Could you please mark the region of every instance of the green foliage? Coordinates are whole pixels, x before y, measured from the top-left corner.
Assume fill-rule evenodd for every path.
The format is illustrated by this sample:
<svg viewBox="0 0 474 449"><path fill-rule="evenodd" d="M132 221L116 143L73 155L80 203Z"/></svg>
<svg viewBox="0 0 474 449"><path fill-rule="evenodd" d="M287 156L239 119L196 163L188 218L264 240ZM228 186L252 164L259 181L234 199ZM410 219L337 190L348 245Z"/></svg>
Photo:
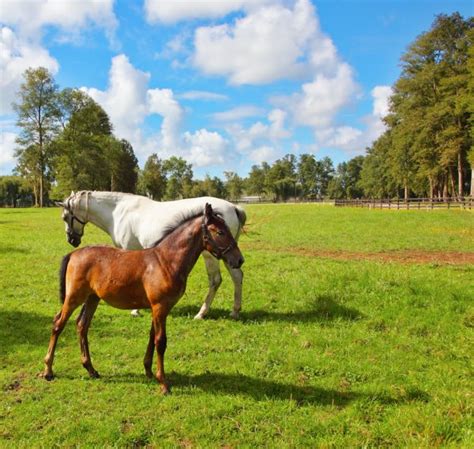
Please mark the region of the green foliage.
<svg viewBox="0 0 474 449"><path fill-rule="evenodd" d="M16 141L18 145L15 155L18 159L17 170L19 174L28 179L33 188L35 199L35 204L42 207L47 195L47 188L46 183L50 173L53 153L51 143L57 130L59 112L57 104L57 88L52 75L47 69L41 67L36 69L27 69L23 75L24 81L20 87L18 103L13 103L13 108L17 115L17 125L20 129L20 133Z"/></svg>
<svg viewBox="0 0 474 449"><path fill-rule="evenodd" d="M182 198L187 198L191 196L191 192L193 185L192 181L193 177L192 166L180 157L173 156L163 162L163 170L167 177L167 181L165 199L170 200L174 200Z"/></svg>
<svg viewBox="0 0 474 449"><path fill-rule="evenodd" d="M159 158L156 153L155 153L148 157L143 170L140 174L139 185L139 193L158 201L162 200L165 194L166 186L166 177L163 168L163 163Z"/></svg>
<svg viewBox="0 0 474 449"><path fill-rule="evenodd" d="M57 270L62 256L70 251L58 209L0 209L0 417L0 447L225 447L242 448L357 447L464 448L473 447L471 366L474 313L472 306L473 264L409 263L357 259L355 255L396 254L402 251L431 252L474 252L471 211L381 211L300 204L247 206L248 226L239 243L246 257L242 319L236 322L228 318L232 300L232 285L224 269L224 281L206 321L192 320L207 292L207 275L200 261L189 278L187 293L169 314L166 365L173 394L161 397L157 383L145 378L142 361L148 339L149 313L135 320L128 313L100 304L88 335L94 364L103 377L91 380L81 365L74 314L60 338L55 361L56 379L49 383L37 376L42 370L53 318L60 306L57 296ZM83 244L110 243L110 237L88 224ZM349 260L338 258L345 250L354 252Z"/></svg>
<svg viewBox="0 0 474 449"><path fill-rule="evenodd" d="M458 12L448 16L443 14L437 16L430 30L420 35L410 46L402 58L402 74L395 84L389 114L386 119L389 131L371 146L361 184L369 190L364 190L367 196L376 190L383 191L386 178L390 179L389 185L403 189L405 198L413 194L423 196L463 196L467 190L465 181L469 168L467 156L472 146L473 135L469 125L472 113L469 107L472 97L469 91L469 79L473 77L468 65L468 53L474 44L472 30L474 26L474 18L463 19ZM374 176L377 171L387 175L378 182ZM378 160L382 152L386 152L386 160ZM389 134L390 145L386 146Z"/></svg>

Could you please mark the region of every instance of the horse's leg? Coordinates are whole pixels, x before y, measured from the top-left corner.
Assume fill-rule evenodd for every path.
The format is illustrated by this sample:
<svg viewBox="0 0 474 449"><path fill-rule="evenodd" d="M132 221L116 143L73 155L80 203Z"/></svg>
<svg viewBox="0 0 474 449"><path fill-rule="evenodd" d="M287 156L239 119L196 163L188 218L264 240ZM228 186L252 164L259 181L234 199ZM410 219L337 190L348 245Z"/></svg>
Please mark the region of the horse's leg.
<svg viewBox="0 0 474 449"><path fill-rule="evenodd" d="M208 312L218 289L222 282L222 279L218 260L207 252L202 253L208 275L209 288L208 293L204 302L199 312L194 318L197 319L203 319Z"/></svg>
<svg viewBox="0 0 474 449"><path fill-rule="evenodd" d="M144 364L146 375L150 379L154 377L151 369L153 360L153 354L155 347L155 331L154 322L152 321L149 337L149 340L144 359Z"/></svg>
<svg viewBox="0 0 474 449"><path fill-rule="evenodd" d="M166 394L170 392L169 386L166 381L164 366L164 356L167 344L166 327L166 319L168 312L167 307L155 306L153 310L154 339L154 341L158 357L157 358L157 372L156 377L161 385L162 394Z"/></svg>
<svg viewBox="0 0 474 449"><path fill-rule="evenodd" d="M225 262L225 265L232 279L234 286L234 301L233 310L230 315L234 319L239 319L239 313L241 309L242 299L243 271L239 268L237 269L229 267Z"/></svg>
<svg viewBox="0 0 474 449"><path fill-rule="evenodd" d="M45 364L45 368L43 376L48 381L54 378L52 367L54 359L54 355L56 346L58 339L73 311L77 308L78 304L71 303L67 298L63 305L61 311L54 317L53 324L48 350L44 360Z"/></svg>
<svg viewBox="0 0 474 449"><path fill-rule="evenodd" d="M93 367L90 355L88 341L88 331L94 314L100 300L96 295L90 295L83 306L79 316L76 321L77 331L79 336L81 351L82 364L92 378L100 378L99 374Z"/></svg>

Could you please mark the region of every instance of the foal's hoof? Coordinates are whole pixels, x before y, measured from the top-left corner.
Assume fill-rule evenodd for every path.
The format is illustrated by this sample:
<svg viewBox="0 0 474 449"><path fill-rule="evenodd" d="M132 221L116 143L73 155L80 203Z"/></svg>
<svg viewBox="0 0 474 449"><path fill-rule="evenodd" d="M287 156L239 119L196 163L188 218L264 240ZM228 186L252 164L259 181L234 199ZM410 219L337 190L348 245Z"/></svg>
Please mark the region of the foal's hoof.
<svg viewBox="0 0 474 449"><path fill-rule="evenodd" d="M162 384L161 387L161 393L164 395L170 395L171 393L170 387L168 385Z"/></svg>
<svg viewBox="0 0 474 449"><path fill-rule="evenodd" d="M97 371L93 370L94 371L90 371L89 374L91 378L96 379L100 378L100 374Z"/></svg>

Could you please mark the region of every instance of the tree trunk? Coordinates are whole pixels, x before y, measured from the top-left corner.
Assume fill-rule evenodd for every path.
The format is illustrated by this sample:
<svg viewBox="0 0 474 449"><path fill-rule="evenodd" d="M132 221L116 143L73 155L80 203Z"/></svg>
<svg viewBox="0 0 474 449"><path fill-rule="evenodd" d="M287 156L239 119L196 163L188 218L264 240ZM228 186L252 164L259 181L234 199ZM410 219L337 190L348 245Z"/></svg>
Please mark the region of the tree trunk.
<svg viewBox="0 0 474 449"><path fill-rule="evenodd" d="M429 176L429 197L431 201L433 198L433 193L434 188L433 184L433 180L431 176Z"/></svg>
<svg viewBox="0 0 474 449"><path fill-rule="evenodd" d="M474 197L474 165L472 166L471 167L471 178L470 195L472 197Z"/></svg>
<svg viewBox="0 0 474 449"><path fill-rule="evenodd" d="M409 193L408 189L408 185L405 181L404 186L404 198L406 202L408 199L408 193Z"/></svg>
<svg viewBox="0 0 474 449"><path fill-rule="evenodd" d="M458 154L457 169L458 167L458 194L459 198L462 198L463 194L463 174L462 159L460 151Z"/></svg>

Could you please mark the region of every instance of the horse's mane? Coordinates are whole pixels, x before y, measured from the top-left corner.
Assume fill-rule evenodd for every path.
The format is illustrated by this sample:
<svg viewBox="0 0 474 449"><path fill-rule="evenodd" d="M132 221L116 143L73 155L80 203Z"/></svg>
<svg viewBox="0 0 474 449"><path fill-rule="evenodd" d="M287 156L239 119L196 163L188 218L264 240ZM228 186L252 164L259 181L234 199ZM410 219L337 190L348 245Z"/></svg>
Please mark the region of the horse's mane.
<svg viewBox="0 0 474 449"><path fill-rule="evenodd" d="M202 207L198 207L200 208L195 208L181 214L179 214L169 223L164 227L162 236L151 246L155 247L158 245L169 235L176 229L182 225L186 222L203 215L203 211Z"/></svg>

